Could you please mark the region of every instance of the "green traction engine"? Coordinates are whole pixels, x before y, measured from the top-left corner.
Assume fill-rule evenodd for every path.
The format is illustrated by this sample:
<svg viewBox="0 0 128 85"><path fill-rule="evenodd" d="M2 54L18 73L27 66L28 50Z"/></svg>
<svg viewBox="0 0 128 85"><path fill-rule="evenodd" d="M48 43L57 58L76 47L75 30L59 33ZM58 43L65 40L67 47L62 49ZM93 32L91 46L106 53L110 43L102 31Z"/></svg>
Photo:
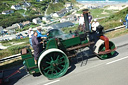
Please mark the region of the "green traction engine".
<svg viewBox="0 0 128 85"><path fill-rule="evenodd" d="M103 59L107 59L113 56L115 52L115 48L116 48L113 42L109 41L109 45L108 45L109 50L106 51L106 48L105 41L99 38L95 38L93 37L97 37L96 33L90 33L89 30L88 13L88 9L84 9L83 12L85 23L85 31L83 32L73 33L65 34L59 30L57 29L53 29L48 32L49 33L49 37L48 38L45 42L44 47L41 48L45 48L44 49L40 55L38 59L38 63L36 66L34 62L34 57L30 49L28 48L22 49L21 56L22 56L23 64L25 65L26 69L29 74L41 73L42 74L49 79L53 79L58 78L64 75L67 71L69 67L69 58L77 56L76 55L76 51L82 48L89 47L97 56L99 58L103 60Z"/></svg>

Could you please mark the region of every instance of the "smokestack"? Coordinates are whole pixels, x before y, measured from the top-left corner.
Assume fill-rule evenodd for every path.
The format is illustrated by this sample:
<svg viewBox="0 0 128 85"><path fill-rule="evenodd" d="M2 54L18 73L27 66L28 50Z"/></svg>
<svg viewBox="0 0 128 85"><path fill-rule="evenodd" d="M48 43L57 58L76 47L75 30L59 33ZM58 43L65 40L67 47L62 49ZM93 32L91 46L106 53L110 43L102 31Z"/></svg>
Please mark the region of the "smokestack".
<svg viewBox="0 0 128 85"><path fill-rule="evenodd" d="M89 10L88 9L84 9L83 12L84 19L85 27L85 31L88 32L89 32L89 23L88 14Z"/></svg>

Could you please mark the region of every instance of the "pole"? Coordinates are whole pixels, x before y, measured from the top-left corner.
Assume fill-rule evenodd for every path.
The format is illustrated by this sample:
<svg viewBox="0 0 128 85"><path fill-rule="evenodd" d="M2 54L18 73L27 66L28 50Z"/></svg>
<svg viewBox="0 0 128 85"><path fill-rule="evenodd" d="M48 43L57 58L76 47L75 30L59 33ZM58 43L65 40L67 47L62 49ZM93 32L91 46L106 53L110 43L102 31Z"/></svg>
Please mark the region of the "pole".
<svg viewBox="0 0 128 85"><path fill-rule="evenodd" d="M84 9L83 12L84 19L85 27L85 32L87 32L88 34L89 30L89 25L88 12L89 10L88 9Z"/></svg>

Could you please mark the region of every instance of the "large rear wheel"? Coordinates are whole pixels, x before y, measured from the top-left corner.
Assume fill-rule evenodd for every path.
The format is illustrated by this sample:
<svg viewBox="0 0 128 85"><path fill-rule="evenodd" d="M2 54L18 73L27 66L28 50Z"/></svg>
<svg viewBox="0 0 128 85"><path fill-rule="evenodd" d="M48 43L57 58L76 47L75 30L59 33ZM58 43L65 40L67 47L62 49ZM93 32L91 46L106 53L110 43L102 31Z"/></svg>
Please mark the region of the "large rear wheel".
<svg viewBox="0 0 128 85"><path fill-rule="evenodd" d="M64 52L58 49L54 48L53 49L49 49L42 53L40 57L39 56L38 66L41 73L49 79L53 79L58 78L64 75L67 71L69 66L69 62L68 58Z"/></svg>
<svg viewBox="0 0 128 85"><path fill-rule="evenodd" d="M113 51L107 54L98 55L97 57L102 60L110 58L114 56L115 52L116 51ZM115 49L115 46L113 42L109 41L109 49L111 50ZM99 49L99 52L104 51L105 51L105 43L101 45Z"/></svg>

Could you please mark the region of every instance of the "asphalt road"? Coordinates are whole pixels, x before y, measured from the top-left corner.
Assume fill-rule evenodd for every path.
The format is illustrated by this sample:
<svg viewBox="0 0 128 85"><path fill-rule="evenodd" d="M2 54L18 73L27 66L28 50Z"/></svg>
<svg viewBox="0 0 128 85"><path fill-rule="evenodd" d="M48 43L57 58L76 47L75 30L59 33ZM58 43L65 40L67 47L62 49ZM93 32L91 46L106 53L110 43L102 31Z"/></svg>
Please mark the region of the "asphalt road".
<svg viewBox="0 0 128 85"><path fill-rule="evenodd" d="M111 40L112 41L116 44L117 47L117 51L116 56L110 59L104 60L100 60L96 57L90 57L89 56L87 60L86 58L88 57L85 56L86 57L82 65L81 67L81 62L79 63L72 64L71 67L67 73L67 74L60 78L52 80L49 80L42 75L41 76L33 77L33 76L26 73L25 70L22 70L22 73L16 75L10 78L10 82L5 84L10 85L128 85L128 51L128 35L123 35L125 36L118 37ZM89 52L87 48L86 51L85 49L86 53ZM76 59L73 59L74 63Z"/></svg>

